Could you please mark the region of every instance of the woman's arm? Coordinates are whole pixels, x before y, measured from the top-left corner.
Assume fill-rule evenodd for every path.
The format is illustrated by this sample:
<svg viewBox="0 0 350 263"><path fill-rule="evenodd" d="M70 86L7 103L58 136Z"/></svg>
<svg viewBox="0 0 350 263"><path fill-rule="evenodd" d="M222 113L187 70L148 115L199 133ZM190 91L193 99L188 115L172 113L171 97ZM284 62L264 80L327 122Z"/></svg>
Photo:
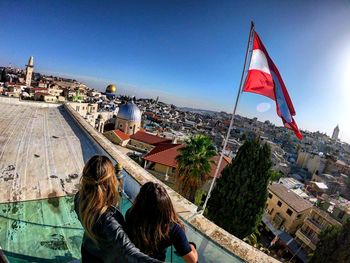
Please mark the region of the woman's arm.
<svg viewBox="0 0 350 263"><path fill-rule="evenodd" d="M175 248L179 255L183 258L186 263L197 263L198 259L198 254L194 245L189 243L187 238L185 232L182 227L177 224L175 224L170 233L172 242Z"/></svg>
<svg viewBox="0 0 350 263"><path fill-rule="evenodd" d="M190 252L182 257L186 263L197 263L198 261L198 254L196 248L195 249L194 245L190 244L191 248L191 252Z"/></svg>

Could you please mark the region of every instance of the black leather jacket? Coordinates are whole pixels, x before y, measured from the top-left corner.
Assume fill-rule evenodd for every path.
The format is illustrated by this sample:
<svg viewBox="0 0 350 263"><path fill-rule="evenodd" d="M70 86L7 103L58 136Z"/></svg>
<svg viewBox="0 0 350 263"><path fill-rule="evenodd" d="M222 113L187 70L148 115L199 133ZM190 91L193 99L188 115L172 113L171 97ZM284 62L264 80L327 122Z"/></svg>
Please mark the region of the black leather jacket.
<svg viewBox="0 0 350 263"><path fill-rule="evenodd" d="M121 225L124 220L122 215L116 207L110 207L100 218L96 223L94 227L94 231L100 239L97 246L84 232L83 242L82 245L83 249L93 256L102 260L100 262L110 263L108 262L119 263L158 263L161 261L153 259L139 251L129 239ZM79 210L79 193L77 193L75 197L75 210L80 221ZM87 261L92 262L92 259Z"/></svg>

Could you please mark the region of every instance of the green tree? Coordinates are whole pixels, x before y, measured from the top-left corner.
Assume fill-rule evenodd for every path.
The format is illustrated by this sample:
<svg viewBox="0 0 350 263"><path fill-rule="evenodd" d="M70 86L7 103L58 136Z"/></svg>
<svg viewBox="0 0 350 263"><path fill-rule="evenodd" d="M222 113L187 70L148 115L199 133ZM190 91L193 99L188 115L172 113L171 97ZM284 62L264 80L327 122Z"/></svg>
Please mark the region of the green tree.
<svg viewBox="0 0 350 263"><path fill-rule="evenodd" d="M316 250L313 256L310 261L310 263L327 263L331 262L344 263L349 263L350 259L350 219L341 227L330 227L323 231L320 236L320 240L317 244Z"/></svg>
<svg viewBox="0 0 350 263"><path fill-rule="evenodd" d="M261 221L267 198L267 188L269 180L269 171L271 166L271 162L270 158L271 152L270 148L267 144L261 145L258 139L251 141L246 141L239 149L236 157L230 165L226 166L222 172L222 176L217 181L216 185L208 202L208 217L218 225L239 238L244 238L256 231L257 227Z"/></svg>
<svg viewBox="0 0 350 263"><path fill-rule="evenodd" d="M277 182L283 175L283 173L279 171L277 171L270 169L269 172L270 181L273 182Z"/></svg>
<svg viewBox="0 0 350 263"><path fill-rule="evenodd" d="M197 190L208 180L209 174L211 170L211 166L213 162L212 157L216 156L216 151L214 146L210 138L204 135L195 135L187 140L185 146L179 149L180 154L176 157L177 165L177 176L176 181L178 189L182 195L192 202L194 202Z"/></svg>

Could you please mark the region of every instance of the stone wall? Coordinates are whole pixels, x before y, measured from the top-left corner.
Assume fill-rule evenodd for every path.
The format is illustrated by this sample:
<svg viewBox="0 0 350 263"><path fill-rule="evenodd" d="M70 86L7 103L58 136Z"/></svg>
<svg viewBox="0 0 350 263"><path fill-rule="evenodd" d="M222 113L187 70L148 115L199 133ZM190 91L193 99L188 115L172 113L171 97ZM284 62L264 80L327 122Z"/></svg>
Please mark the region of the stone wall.
<svg viewBox="0 0 350 263"><path fill-rule="evenodd" d="M0 95L0 103L16 104L21 105L29 106L42 107L57 107L61 105L63 104L51 103L47 103L40 101L25 100L21 100L18 98L3 96Z"/></svg>

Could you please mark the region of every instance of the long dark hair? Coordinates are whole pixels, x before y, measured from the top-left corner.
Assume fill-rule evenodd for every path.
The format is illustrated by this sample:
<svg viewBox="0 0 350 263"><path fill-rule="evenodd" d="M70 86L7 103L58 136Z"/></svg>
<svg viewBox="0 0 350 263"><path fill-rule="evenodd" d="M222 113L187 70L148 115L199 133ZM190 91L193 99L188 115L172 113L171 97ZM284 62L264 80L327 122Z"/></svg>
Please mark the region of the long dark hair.
<svg viewBox="0 0 350 263"><path fill-rule="evenodd" d="M161 241L167 240L172 224L176 223L183 227L184 227L177 215L175 211L171 200L165 188L158 183L148 182L142 186L139 193L136 198L134 203L128 213L127 220L127 233L134 244L144 253L149 255L156 254L160 248Z"/></svg>
<svg viewBox="0 0 350 263"><path fill-rule="evenodd" d="M85 232L93 241L97 242L98 238L93 231L93 227L101 215L112 205L118 205L120 197L118 190L119 183L116 177L113 164L108 157L104 156L95 155L87 162L83 170L81 180L79 193L80 197L79 202L79 212L82 224L84 226Z"/></svg>

